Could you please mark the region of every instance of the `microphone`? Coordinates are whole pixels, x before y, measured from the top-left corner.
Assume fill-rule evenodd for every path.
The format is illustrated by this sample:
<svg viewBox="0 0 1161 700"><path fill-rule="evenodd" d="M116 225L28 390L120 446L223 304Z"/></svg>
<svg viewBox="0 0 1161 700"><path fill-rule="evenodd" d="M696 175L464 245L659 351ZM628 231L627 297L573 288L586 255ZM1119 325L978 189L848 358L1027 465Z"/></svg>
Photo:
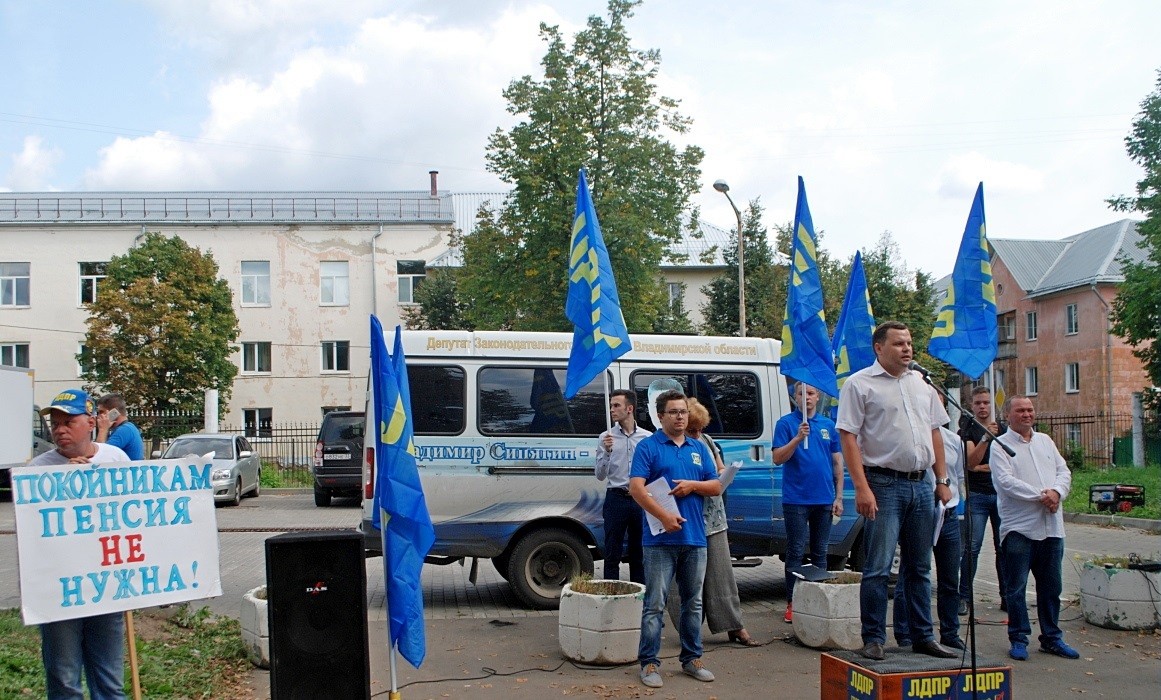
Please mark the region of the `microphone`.
<svg viewBox="0 0 1161 700"><path fill-rule="evenodd" d="M908 364L908 369L913 370L918 372L926 379L930 377L930 371L925 368L913 360Z"/></svg>

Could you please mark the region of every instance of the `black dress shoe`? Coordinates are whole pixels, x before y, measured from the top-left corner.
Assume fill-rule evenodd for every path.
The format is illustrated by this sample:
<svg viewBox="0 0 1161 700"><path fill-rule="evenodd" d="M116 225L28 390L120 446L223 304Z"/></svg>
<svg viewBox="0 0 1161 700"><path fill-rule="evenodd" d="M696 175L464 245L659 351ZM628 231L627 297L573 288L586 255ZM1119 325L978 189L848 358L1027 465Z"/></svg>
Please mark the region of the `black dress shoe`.
<svg viewBox="0 0 1161 700"><path fill-rule="evenodd" d="M961 639L957 637L943 640L940 642L942 646L952 649L961 651L966 650L966 643Z"/></svg>
<svg viewBox="0 0 1161 700"><path fill-rule="evenodd" d="M913 645L912 650L917 653L939 658L955 658L961 655L957 652L942 645L933 640L931 641L920 642Z"/></svg>
<svg viewBox="0 0 1161 700"><path fill-rule="evenodd" d="M865 645L860 652L863 657L873 660L884 660L885 658L884 650L882 644L872 642Z"/></svg>

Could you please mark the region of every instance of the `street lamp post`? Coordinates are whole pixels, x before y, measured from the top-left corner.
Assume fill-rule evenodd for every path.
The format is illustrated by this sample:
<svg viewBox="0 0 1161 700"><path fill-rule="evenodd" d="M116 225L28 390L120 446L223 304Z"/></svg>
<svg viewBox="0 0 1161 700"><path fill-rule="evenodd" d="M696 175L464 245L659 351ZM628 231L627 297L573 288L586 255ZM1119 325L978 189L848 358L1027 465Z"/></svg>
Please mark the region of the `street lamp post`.
<svg viewBox="0 0 1161 700"><path fill-rule="evenodd" d="M729 194L729 184L720 178L713 185L714 189L724 194L729 202L736 216L737 224L738 254L739 315L739 337L746 337L746 321L744 279L744 242L742 216L740 211L733 201Z"/></svg>

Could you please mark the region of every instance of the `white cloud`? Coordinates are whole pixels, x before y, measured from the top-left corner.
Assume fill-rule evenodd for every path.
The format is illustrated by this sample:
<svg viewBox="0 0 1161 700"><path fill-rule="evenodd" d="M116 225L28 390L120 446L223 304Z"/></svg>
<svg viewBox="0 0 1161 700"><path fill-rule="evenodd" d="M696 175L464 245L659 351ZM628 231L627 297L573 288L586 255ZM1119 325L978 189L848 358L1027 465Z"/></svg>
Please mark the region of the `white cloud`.
<svg viewBox="0 0 1161 700"><path fill-rule="evenodd" d="M935 190L943 197L958 199L968 199L973 196L979 182L983 181L989 194L1038 193L1044 189L1044 174L1032 167L1012 162L990 159L979 153L971 152L953 155L946 160L935 179Z"/></svg>
<svg viewBox="0 0 1161 700"><path fill-rule="evenodd" d="M53 189L48 183L56 165L63 157L63 151L56 147L48 148L44 147L40 136L28 136L24 138L22 151L12 156L12 166L4 178L4 188L12 190L49 190Z"/></svg>
<svg viewBox="0 0 1161 700"><path fill-rule="evenodd" d="M219 79L207 96L209 112L195 139L175 140L161 133L141 138L121 138L102 151L100 161L84 175L85 188L120 188L148 183L150 188L416 189L426 187L428 169L444 171L444 186L459 190L500 185L484 168L486 138L496 126L510 121L500 92L513 77L535 71L544 47L537 34L537 23L546 16L543 7L503 12L489 24L474 28L435 25L428 17L392 15L364 20L340 47L314 46L297 51L268 76L235 74Z"/></svg>

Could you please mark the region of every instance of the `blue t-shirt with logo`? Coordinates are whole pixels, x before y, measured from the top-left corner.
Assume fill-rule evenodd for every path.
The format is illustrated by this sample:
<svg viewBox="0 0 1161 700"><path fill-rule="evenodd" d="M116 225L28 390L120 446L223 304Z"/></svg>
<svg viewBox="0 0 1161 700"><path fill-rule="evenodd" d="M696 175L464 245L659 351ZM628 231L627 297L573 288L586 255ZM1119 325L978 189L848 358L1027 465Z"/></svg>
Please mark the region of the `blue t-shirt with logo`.
<svg viewBox="0 0 1161 700"><path fill-rule="evenodd" d="M832 454L842 453L837 430L833 421L817 412L807 421L811 430L808 441L809 449L799 442L788 461L783 465L782 488L782 502L791 505L832 505L835 499L834 477L832 467ZM779 419L775 428L773 443L775 449L787 445L798 432L802 419L802 411L795 410Z"/></svg>
<svg viewBox="0 0 1161 700"><path fill-rule="evenodd" d="M648 484L663 476L673 489L677 480L705 481L717 478L716 468L710 452L701 441L686 436L682 445L678 445L660 429L638 445L635 451L629 478L640 477ZM675 496L679 513L685 520L678 531L653 536L646 520L642 540L643 546L679 545L707 546L703 516L703 497L697 493L682 497Z"/></svg>
<svg viewBox="0 0 1161 700"><path fill-rule="evenodd" d="M113 428L107 437L107 444L117 447L123 450L132 461L139 461L144 459L144 445L140 430L132 423L127 421Z"/></svg>

